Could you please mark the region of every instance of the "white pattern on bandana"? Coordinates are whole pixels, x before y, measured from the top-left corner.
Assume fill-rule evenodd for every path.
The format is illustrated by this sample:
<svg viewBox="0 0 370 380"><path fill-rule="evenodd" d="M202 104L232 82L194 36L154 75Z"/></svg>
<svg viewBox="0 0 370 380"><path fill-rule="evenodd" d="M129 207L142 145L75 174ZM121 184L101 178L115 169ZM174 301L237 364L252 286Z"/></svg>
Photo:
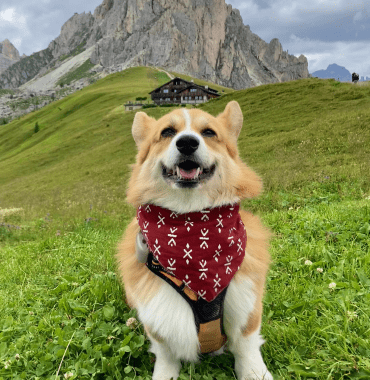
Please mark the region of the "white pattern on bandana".
<svg viewBox="0 0 370 380"><path fill-rule="evenodd" d="M239 213L239 205L230 206L223 206L205 210L183 214L177 214L172 211L151 204L140 206L137 212L137 220L150 250L159 263L192 290L207 301L212 301L229 283L241 265L244 258L247 237L245 229Z"/></svg>

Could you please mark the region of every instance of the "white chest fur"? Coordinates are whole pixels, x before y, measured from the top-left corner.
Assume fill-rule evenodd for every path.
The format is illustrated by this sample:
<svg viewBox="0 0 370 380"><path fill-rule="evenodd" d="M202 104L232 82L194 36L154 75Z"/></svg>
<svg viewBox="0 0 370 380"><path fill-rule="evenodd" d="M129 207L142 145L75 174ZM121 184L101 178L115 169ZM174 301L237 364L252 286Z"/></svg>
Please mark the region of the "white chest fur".
<svg viewBox="0 0 370 380"><path fill-rule="evenodd" d="M197 362L200 349L193 313L187 302L168 284L164 282L157 293L147 304L138 306L139 318L144 324L159 340L150 337L152 344L151 350L156 356L156 362L152 380L178 379L181 366L180 360ZM254 310L257 298L254 289L254 282L247 278L230 281L224 304L224 328L228 338L227 347L235 356L235 370L239 380L273 380L272 376L268 371L261 356L260 347L264 342L259 333L259 328L247 337L242 336L242 332L247 324L249 317Z"/></svg>
<svg viewBox="0 0 370 380"><path fill-rule="evenodd" d="M186 301L168 284L164 282L159 291L147 304L138 306L139 318L150 330L159 336L170 346L171 350L176 358L188 361L197 361L199 352L199 344L192 310ZM224 325L225 331L231 344L233 344L241 333L242 328L246 325L249 315L253 311L256 300L253 282L247 279L237 282L232 279L226 294L224 306Z"/></svg>

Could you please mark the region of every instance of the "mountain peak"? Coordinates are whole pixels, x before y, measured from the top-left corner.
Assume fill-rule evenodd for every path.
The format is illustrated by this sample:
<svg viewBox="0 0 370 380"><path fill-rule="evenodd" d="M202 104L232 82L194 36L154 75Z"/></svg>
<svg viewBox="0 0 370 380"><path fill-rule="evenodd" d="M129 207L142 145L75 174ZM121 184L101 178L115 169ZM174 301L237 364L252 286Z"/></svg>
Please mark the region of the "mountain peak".
<svg viewBox="0 0 370 380"><path fill-rule="evenodd" d="M20 57L19 52L11 42L7 39L3 40L5 41L0 42L0 54L2 54L6 57L16 61L20 59Z"/></svg>
<svg viewBox="0 0 370 380"><path fill-rule="evenodd" d="M329 64L326 70L319 70L312 73L312 76L317 77L324 79L332 79L330 78L336 79L340 81L351 81L352 79L351 73L344 66L340 66L334 63L333 64Z"/></svg>
<svg viewBox="0 0 370 380"><path fill-rule="evenodd" d="M95 10L93 15L77 14L63 26L61 35L49 45L55 58L74 49L82 40L77 40L75 36L83 36L86 48L95 47L91 57L91 61L104 67L126 68L133 66L157 66L233 88L238 89L269 83L274 83L308 77L307 60L304 56L296 57L287 53L276 38L267 43L251 32L249 26L244 25L240 12L222 0L185 0L181 1L159 0L104 0Z"/></svg>
<svg viewBox="0 0 370 380"><path fill-rule="evenodd" d="M7 68L15 63L20 60L19 52L18 51L11 42L7 39L3 40L5 41L0 42L0 73L6 70Z"/></svg>
<svg viewBox="0 0 370 380"><path fill-rule="evenodd" d="M268 43L252 32L249 26L245 25L239 11L234 9L223 0L104 0L92 13L74 14L62 27L60 35L50 43L44 55L51 58L47 65L56 64L67 57L75 56L83 51L90 51L88 57L93 64L99 65L110 72L120 71L133 66L153 66L188 75L224 86L240 89L271 83L283 82L308 77L308 62L305 56L296 57L283 50L281 44L277 38ZM16 78L10 72L4 80L0 77L0 85L10 83L20 85L31 79L31 75L25 79L20 69ZM39 63L37 67L38 71L45 70Z"/></svg>

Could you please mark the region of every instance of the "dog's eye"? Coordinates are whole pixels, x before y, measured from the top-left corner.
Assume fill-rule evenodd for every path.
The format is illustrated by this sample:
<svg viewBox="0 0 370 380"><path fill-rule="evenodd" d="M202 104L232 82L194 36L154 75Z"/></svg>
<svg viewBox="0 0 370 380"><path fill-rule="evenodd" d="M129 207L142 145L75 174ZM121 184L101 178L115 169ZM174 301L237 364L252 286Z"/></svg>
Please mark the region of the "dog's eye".
<svg viewBox="0 0 370 380"><path fill-rule="evenodd" d="M211 137L216 136L216 134L212 129L208 128L205 129L201 132L202 136L207 137Z"/></svg>
<svg viewBox="0 0 370 380"><path fill-rule="evenodd" d="M162 130L161 135L163 137L174 137L172 136L176 135L176 131L173 127L169 127Z"/></svg>

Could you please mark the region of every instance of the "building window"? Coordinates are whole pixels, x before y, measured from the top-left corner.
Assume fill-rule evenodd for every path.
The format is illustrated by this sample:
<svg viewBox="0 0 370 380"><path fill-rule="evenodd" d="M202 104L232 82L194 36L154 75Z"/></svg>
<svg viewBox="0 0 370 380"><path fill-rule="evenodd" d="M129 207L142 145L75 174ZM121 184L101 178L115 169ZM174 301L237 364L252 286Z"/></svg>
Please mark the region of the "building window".
<svg viewBox="0 0 370 380"><path fill-rule="evenodd" d="M188 97L186 96L185 95L184 100L188 100Z"/></svg>
<svg viewBox="0 0 370 380"><path fill-rule="evenodd" d="M191 91L189 92L196 92L198 90L194 88L193 88L189 90Z"/></svg>
<svg viewBox="0 0 370 380"><path fill-rule="evenodd" d="M163 91L164 93L168 93L170 91L168 89L164 89Z"/></svg>
<svg viewBox="0 0 370 380"><path fill-rule="evenodd" d="M175 89L172 91L175 93L178 91Z"/></svg>

